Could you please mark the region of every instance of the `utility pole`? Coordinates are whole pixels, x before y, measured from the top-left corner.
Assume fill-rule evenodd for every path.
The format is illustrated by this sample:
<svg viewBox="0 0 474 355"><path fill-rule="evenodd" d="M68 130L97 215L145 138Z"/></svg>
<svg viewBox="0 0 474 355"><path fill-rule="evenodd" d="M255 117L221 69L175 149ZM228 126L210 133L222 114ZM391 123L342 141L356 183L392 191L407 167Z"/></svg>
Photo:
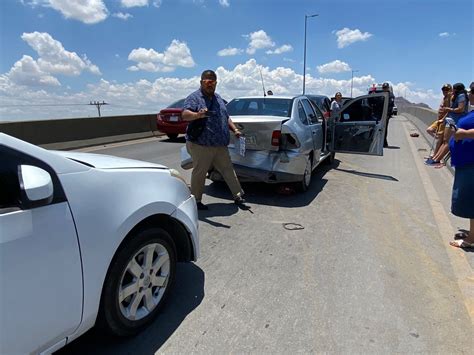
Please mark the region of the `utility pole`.
<svg viewBox="0 0 474 355"><path fill-rule="evenodd" d="M318 14L315 14L311 15L305 15L305 22L304 41L304 60L303 67L304 65L303 72L303 96L305 93L305 85L306 67L306 41L307 23L307 19L309 18L318 16Z"/></svg>
<svg viewBox="0 0 474 355"><path fill-rule="evenodd" d="M109 104L104 102L106 101L98 102L100 101L90 101L90 104L88 105L93 105L97 107L98 112L98 116L101 117L100 107L103 105L107 105Z"/></svg>
<svg viewBox="0 0 474 355"><path fill-rule="evenodd" d="M352 99L353 95L353 75L355 72L359 72L359 70L351 70L351 96L350 96Z"/></svg>

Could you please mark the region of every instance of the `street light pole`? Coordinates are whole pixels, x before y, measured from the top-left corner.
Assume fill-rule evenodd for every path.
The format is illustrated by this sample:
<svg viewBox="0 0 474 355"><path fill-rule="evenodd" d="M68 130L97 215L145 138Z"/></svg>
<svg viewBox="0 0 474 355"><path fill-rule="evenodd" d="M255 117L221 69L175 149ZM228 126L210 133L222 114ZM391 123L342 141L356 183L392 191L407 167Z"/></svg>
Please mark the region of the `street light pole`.
<svg viewBox="0 0 474 355"><path fill-rule="evenodd" d="M351 70L351 99L353 96L353 75L354 73L360 71L358 70Z"/></svg>
<svg viewBox="0 0 474 355"><path fill-rule="evenodd" d="M303 96L305 93L305 84L306 66L306 43L307 25L307 18L314 17L318 16L318 14L315 14L311 15L305 15L305 23L304 42L304 61L303 80Z"/></svg>

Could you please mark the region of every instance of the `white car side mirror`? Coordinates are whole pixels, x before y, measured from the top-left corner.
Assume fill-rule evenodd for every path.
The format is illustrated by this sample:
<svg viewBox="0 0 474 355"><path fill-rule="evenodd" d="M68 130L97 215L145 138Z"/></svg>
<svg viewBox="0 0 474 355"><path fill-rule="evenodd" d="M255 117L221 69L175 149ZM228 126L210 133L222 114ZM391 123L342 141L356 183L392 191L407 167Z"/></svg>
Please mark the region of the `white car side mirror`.
<svg viewBox="0 0 474 355"><path fill-rule="evenodd" d="M54 193L52 178L48 172L35 166L25 165L21 165L19 171L19 177L20 187L23 193L21 194L28 200L24 201L28 206L26 207L33 207L38 205L45 205L51 203L53 196L53 191Z"/></svg>

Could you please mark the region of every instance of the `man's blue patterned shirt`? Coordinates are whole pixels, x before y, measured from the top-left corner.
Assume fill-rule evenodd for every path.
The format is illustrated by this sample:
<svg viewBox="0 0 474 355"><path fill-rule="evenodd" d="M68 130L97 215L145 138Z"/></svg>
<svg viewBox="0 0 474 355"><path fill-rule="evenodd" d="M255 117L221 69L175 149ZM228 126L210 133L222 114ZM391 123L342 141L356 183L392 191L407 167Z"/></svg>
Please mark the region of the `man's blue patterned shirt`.
<svg viewBox="0 0 474 355"><path fill-rule="evenodd" d="M229 143L230 137L228 121L229 116L227 112L225 103L221 97L215 92L211 100L204 95L200 88L198 90L189 95L185 100L183 110L189 110L195 112L207 108L208 111L214 111L215 113L208 118L204 118L205 122L205 127L198 139L193 141L186 133L186 140L191 141L200 145L209 146L227 146ZM190 121L188 128L193 122L195 121Z"/></svg>

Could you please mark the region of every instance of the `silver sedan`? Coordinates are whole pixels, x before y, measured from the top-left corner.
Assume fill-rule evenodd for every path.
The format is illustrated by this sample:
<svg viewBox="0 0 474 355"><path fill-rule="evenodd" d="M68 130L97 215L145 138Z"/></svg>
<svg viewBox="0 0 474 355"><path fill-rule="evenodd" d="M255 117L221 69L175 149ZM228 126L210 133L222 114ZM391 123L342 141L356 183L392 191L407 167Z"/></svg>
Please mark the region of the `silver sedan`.
<svg viewBox="0 0 474 355"><path fill-rule="evenodd" d="M237 139L231 135L229 151L236 173L241 181L260 181L269 183L288 182L296 182L302 191L308 190L313 170L323 162L331 163L335 158L335 152L383 155L383 136L387 114L387 98L385 94L375 94L356 98L346 103L340 112L326 120L321 112L306 96L284 97L273 96L263 97L259 96L235 98L227 104L227 110L232 120L242 133L243 137ZM193 163L183 147L182 153L182 168L190 168ZM222 180L221 174L214 170L209 173L210 180Z"/></svg>

